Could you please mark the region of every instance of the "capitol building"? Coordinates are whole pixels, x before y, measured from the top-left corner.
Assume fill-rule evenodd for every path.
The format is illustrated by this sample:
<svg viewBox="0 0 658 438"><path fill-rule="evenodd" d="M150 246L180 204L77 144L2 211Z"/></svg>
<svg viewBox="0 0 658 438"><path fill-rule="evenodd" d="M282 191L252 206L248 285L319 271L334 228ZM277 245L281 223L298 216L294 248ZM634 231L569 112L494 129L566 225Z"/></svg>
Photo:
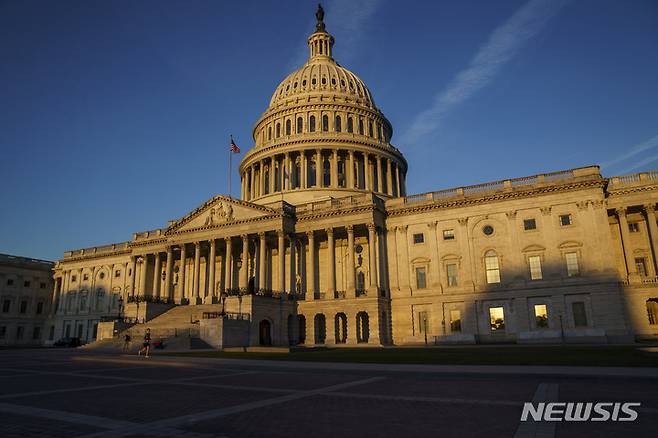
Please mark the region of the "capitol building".
<svg viewBox="0 0 658 438"><path fill-rule="evenodd" d="M127 332L139 337L148 326L154 336L183 348L201 344L219 348L250 346L339 346L509 342L625 342L658 336L657 223L658 171L610 178L602 176L597 165L419 194L407 194L406 178L413 165L393 143L393 128L363 80L334 60L334 38L326 29L320 9L315 31L308 39L309 60L280 83L253 129L253 146L240 161L240 199L217 195L158 229L137 232L126 242L69 251L55 265L48 343L66 336L77 336L90 343Z"/></svg>

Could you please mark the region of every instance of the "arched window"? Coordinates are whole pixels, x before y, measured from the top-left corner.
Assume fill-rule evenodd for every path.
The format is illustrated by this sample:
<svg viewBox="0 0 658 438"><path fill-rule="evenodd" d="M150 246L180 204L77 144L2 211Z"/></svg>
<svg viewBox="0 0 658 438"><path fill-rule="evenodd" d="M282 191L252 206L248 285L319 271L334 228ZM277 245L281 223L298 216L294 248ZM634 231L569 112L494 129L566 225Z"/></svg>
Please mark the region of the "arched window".
<svg viewBox="0 0 658 438"><path fill-rule="evenodd" d="M488 284L500 283L500 269L499 260L497 255L495 251L490 250L485 253L485 260L486 280Z"/></svg>
<svg viewBox="0 0 658 438"><path fill-rule="evenodd" d="M337 132L341 132L342 128L341 123L341 118L340 116L336 116L335 121L335 131Z"/></svg>
<svg viewBox="0 0 658 438"><path fill-rule="evenodd" d="M326 157L323 162L323 181L324 187L330 187L331 185L331 166L330 161L328 157Z"/></svg>
<svg viewBox="0 0 658 438"><path fill-rule="evenodd" d="M311 115L309 118L309 132L315 132L315 123L316 121L315 116Z"/></svg>
<svg viewBox="0 0 658 438"><path fill-rule="evenodd" d="M303 126L303 121L302 117L298 117L297 120L296 132L299 134L303 133L302 132Z"/></svg>
<svg viewBox="0 0 658 438"><path fill-rule="evenodd" d="M353 119L352 117L348 117L347 122L347 132L349 133L353 133Z"/></svg>
<svg viewBox="0 0 658 438"><path fill-rule="evenodd" d="M308 187L312 187L316 186L317 182L316 181L316 162L313 160L309 160L308 162L307 177L307 185Z"/></svg>
<svg viewBox="0 0 658 438"><path fill-rule="evenodd" d="M272 138L272 128L270 125L268 128L268 140L271 140Z"/></svg>
<svg viewBox="0 0 658 438"><path fill-rule="evenodd" d="M315 328L314 338L315 344L324 344L326 339L326 322L324 314L316 314L314 318L314 330Z"/></svg>
<svg viewBox="0 0 658 438"><path fill-rule="evenodd" d="M291 135L291 120L287 119L289 120L286 120L286 126L285 131L286 129L286 134L287 136Z"/></svg>
<svg viewBox="0 0 658 438"><path fill-rule="evenodd" d="M281 127L280 123L277 123L276 126L276 138L279 138L281 134Z"/></svg>
<svg viewBox="0 0 658 438"><path fill-rule="evenodd" d="M364 126L363 119L360 118L359 121L359 133L360 135L364 135Z"/></svg>
<svg viewBox="0 0 658 438"><path fill-rule="evenodd" d="M327 132L329 129L328 115L323 115L322 118L322 131Z"/></svg>
<svg viewBox="0 0 658 438"><path fill-rule="evenodd" d="M364 272L359 270L356 277L357 284L356 286L357 292L364 292L365 290L365 276Z"/></svg>
<svg viewBox="0 0 658 438"><path fill-rule="evenodd" d="M373 123L370 121L368 122L369 130L369 135L371 138L374 137L373 127Z"/></svg>
<svg viewBox="0 0 658 438"><path fill-rule="evenodd" d="M299 315L297 316L298 330L298 340L300 344L302 344L306 342L306 320L304 315Z"/></svg>
<svg viewBox="0 0 658 438"><path fill-rule="evenodd" d="M264 185L264 190L265 194L269 194L270 186L269 180L270 176L269 168L265 170L263 175Z"/></svg>

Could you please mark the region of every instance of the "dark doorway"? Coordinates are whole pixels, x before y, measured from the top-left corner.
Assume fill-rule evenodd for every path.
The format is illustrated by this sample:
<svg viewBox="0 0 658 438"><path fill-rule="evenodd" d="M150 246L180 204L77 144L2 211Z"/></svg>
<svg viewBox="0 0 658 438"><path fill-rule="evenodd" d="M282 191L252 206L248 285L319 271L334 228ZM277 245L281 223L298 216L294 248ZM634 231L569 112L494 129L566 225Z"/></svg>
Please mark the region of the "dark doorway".
<svg viewBox="0 0 658 438"><path fill-rule="evenodd" d="M326 340L326 322L324 314L316 314L314 319L315 333L315 344L324 344Z"/></svg>
<svg viewBox="0 0 658 438"><path fill-rule="evenodd" d="M260 345L265 346L272 346L271 335L271 324L269 320L261 320L259 324L259 341Z"/></svg>

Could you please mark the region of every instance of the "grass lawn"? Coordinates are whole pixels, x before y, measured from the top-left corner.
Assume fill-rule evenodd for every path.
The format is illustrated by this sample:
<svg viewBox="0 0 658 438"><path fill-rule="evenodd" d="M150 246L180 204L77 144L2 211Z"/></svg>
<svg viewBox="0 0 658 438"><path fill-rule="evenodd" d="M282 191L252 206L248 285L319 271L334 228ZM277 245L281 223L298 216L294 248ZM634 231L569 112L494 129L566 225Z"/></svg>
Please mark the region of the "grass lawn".
<svg viewBox="0 0 658 438"><path fill-rule="evenodd" d="M632 346L461 346L457 347L349 348L325 349L315 349L285 353L243 352L205 352L159 353L163 355L195 357L298 361L369 363L412 364L495 365L536 365L658 367L658 354L649 355Z"/></svg>

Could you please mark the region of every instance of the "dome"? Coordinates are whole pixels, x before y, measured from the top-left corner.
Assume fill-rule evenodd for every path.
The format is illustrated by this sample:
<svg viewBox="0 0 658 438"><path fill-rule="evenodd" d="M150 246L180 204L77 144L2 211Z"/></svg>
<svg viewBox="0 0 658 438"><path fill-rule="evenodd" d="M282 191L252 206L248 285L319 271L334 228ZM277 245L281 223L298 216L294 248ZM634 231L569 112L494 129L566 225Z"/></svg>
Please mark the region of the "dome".
<svg viewBox="0 0 658 438"><path fill-rule="evenodd" d="M352 72L339 65L333 59L326 57L311 58L307 63L284 79L276 89L270 101L270 107L276 106L289 100L312 94L325 94L351 100L371 108L375 107L373 97L364 82Z"/></svg>

